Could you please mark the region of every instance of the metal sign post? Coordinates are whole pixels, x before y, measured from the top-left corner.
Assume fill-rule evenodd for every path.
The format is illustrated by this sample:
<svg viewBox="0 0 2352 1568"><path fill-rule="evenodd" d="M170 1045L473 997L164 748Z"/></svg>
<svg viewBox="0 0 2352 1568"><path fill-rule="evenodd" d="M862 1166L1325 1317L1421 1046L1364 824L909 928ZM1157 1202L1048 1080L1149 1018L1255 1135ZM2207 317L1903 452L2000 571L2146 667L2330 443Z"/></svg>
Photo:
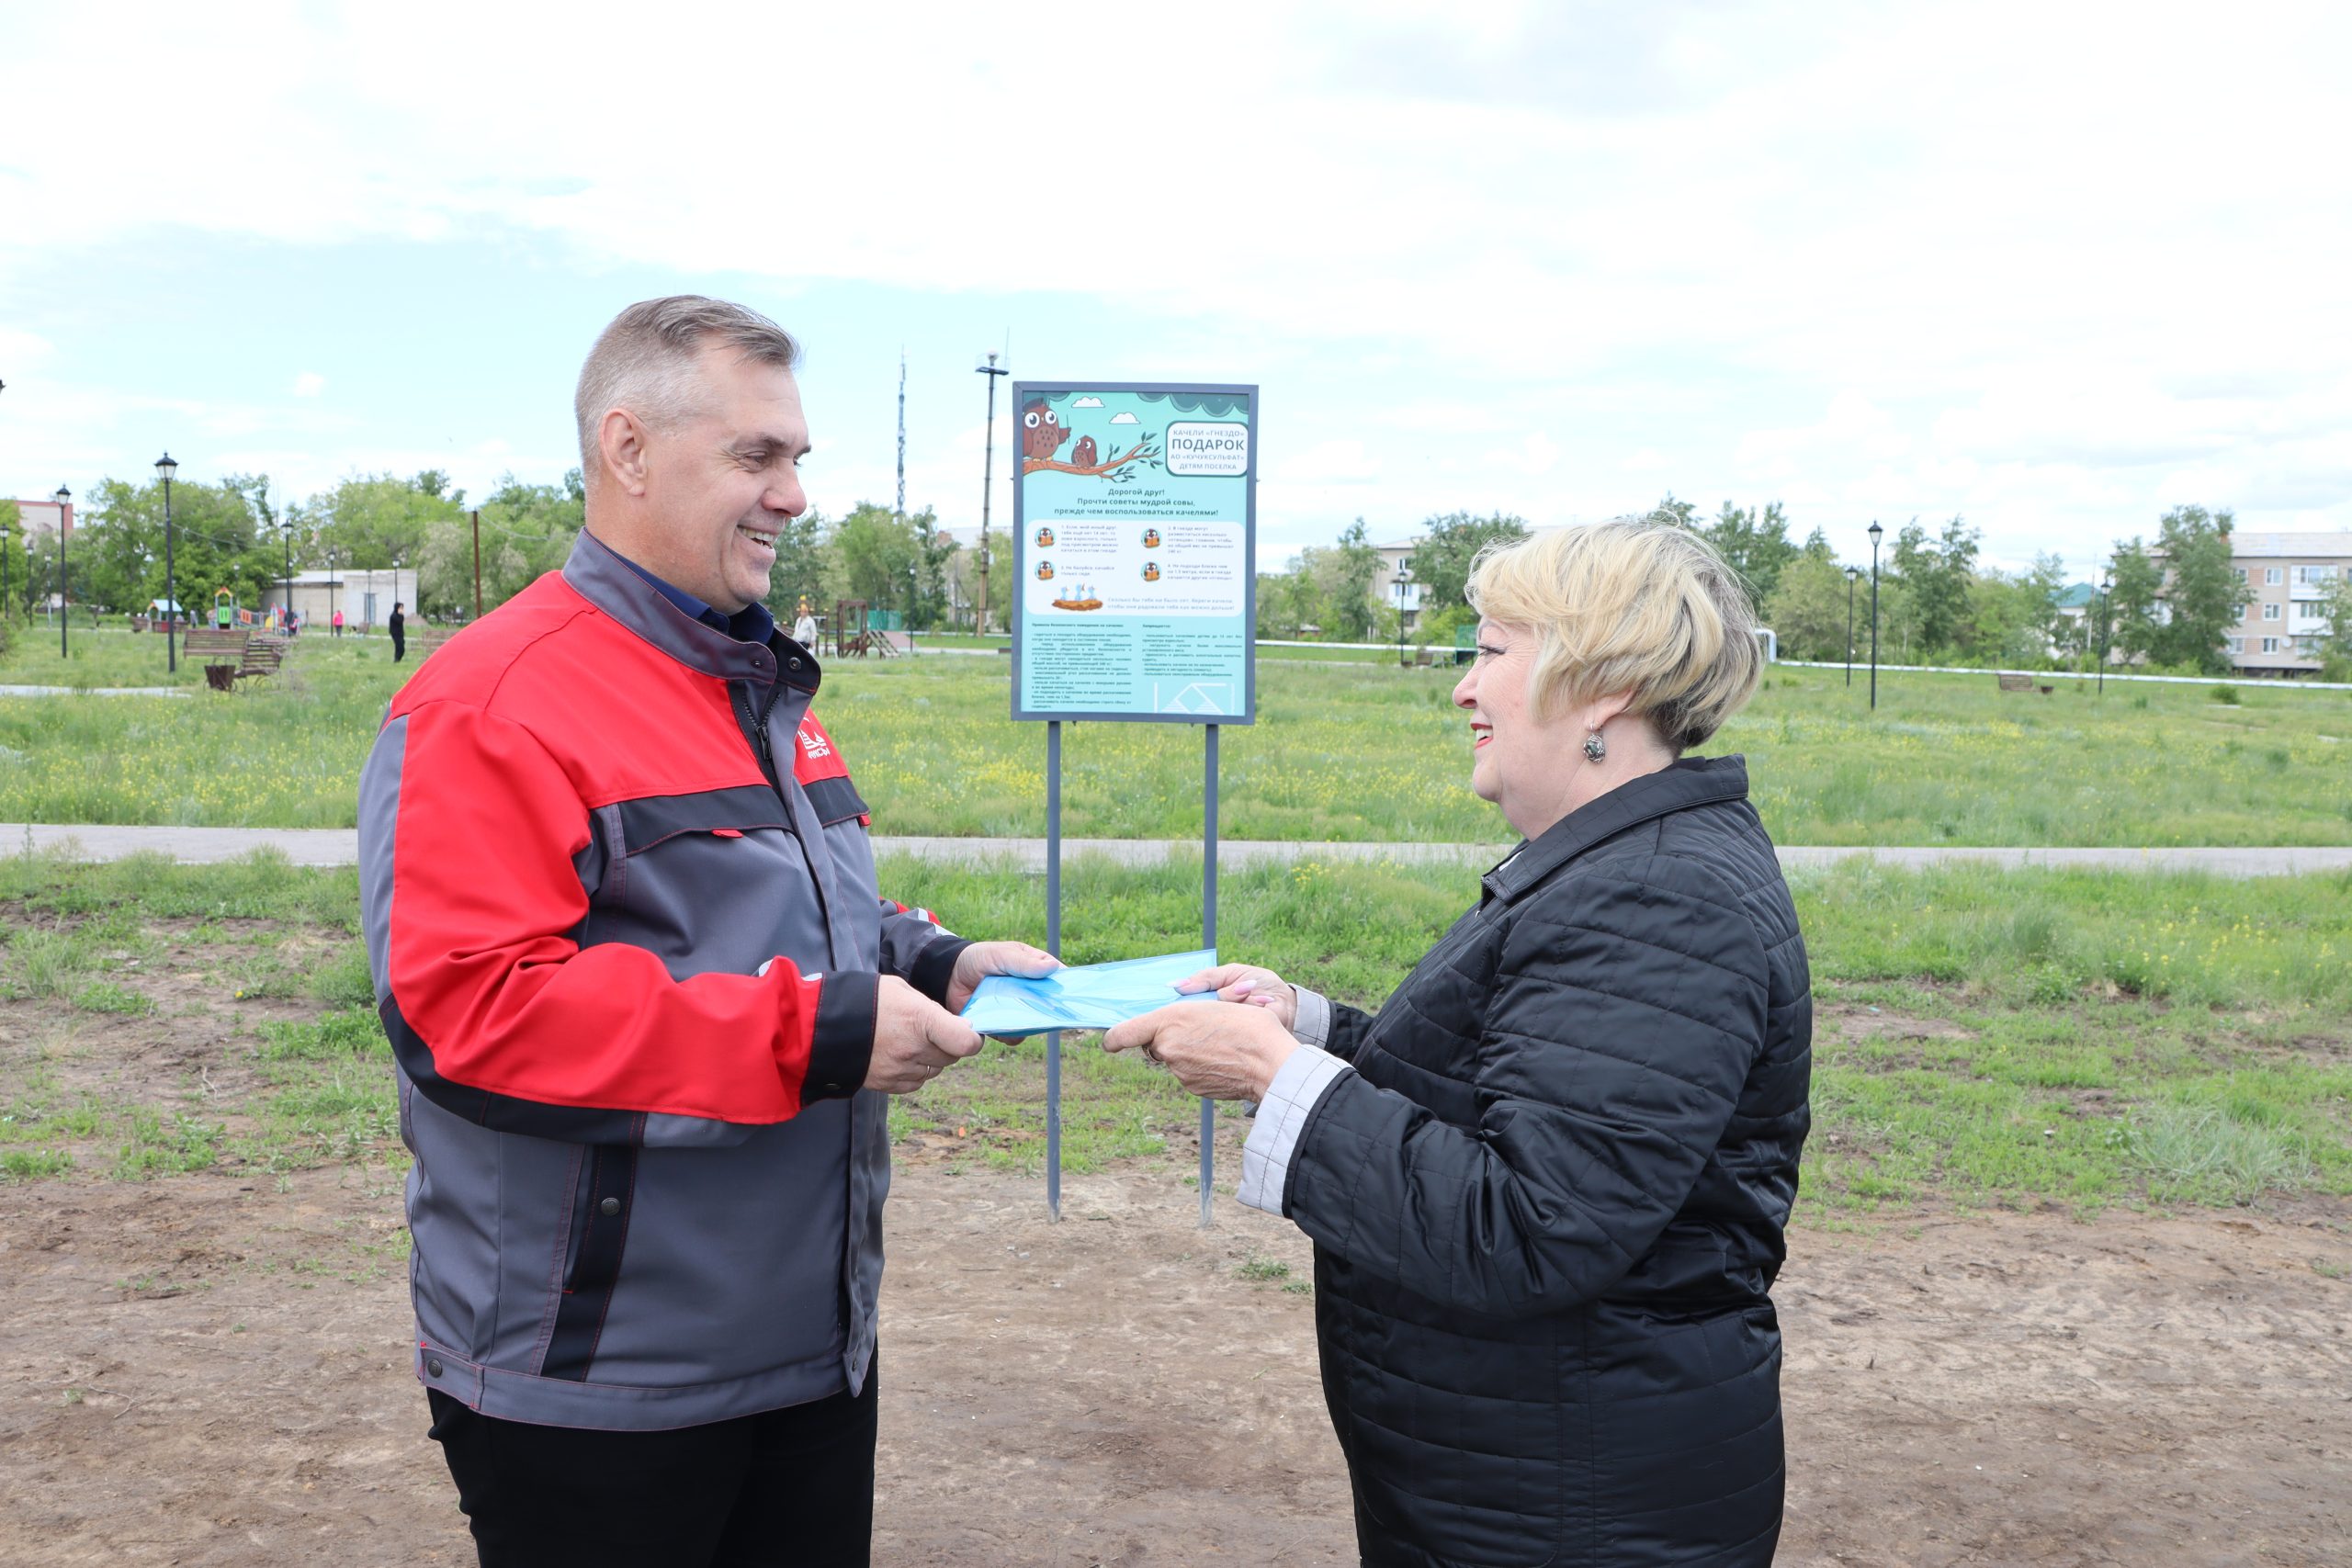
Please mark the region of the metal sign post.
<svg viewBox="0 0 2352 1568"><path fill-rule="evenodd" d="M1022 455L1014 489L1014 567L1007 615L1012 630L1012 717L1046 722L1047 947L1058 954L1061 936L1061 732L1064 720L1190 723L1204 726L1203 945L1215 949L1219 727L1254 722L1256 387L1237 385L1014 382ZM1059 1032L1046 1034L1046 1197L1055 1217L1060 1215L1061 1065ZM1204 1227L1213 1218L1216 1106L1200 1101L1200 1211Z"/></svg>

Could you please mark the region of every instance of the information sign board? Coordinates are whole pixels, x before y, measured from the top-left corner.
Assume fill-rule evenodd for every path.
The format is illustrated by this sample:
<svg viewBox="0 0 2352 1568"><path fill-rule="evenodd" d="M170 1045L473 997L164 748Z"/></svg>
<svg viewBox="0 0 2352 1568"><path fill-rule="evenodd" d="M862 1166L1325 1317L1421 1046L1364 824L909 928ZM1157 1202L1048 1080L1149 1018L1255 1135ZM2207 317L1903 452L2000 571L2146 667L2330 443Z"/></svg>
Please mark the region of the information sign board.
<svg viewBox="0 0 2352 1568"><path fill-rule="evenodd" d="M1254 566L1257 389L1253 386L1015 381L1013 398L1021 460L1014 479L1013 718L1026 720L1124 720L1227 725L1254 723Z"/></svg>

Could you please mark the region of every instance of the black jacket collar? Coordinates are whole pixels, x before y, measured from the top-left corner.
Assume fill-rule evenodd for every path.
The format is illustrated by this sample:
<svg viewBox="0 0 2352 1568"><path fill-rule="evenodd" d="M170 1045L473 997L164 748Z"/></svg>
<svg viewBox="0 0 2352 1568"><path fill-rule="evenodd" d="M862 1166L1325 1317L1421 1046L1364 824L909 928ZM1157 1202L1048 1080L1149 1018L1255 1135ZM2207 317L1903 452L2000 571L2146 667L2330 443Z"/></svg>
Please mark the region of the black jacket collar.
<svg viewBox="0 0 2352 1568"><path fill-rule="evenodd" d="M1528 841L1482 879L1487 897L1507 903L1516 899L1554 872L1594 845L1642 823L1698 806L1744 799L1748 792L1744 757L1682 758L1661 771L1633 780L1576 809L1532 841Z"/></svg>

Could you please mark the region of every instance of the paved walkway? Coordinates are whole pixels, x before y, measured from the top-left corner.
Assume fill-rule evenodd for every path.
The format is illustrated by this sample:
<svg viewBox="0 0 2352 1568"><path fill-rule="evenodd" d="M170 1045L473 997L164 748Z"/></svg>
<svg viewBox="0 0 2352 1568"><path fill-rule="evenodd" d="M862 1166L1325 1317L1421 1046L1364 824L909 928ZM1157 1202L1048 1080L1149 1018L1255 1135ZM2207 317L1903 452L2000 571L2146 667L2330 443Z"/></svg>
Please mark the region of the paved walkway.
<svg viewBox="0 0 2352 1568"><path fill-rule="evenodd" d="M173 697L188 695L194 688L179 687L85 688L40 685L0 684L0 696L159 696Z"/></svg>
<svg viewBox="0 0 2352 1568"><path fill-rule="evenodd" d="M1898 867L1955 863L2126 870L2199 871L2236 878L2352 870L2352 847L2244 848L2214 847L2138 848L1783 847L1780 858L1788 868L1818 867L1859 857ZM350 829L256 829L187 827L0 824L0 854L71 845L74 859L112 862L138 853L159 853L186 863L232 860L263 847L275 847L297 865L336 866L356 863L356 833ZM1508 844L1227 840L1219 844L1219 865L1227 868L1301 860L1487 866L1508 852ZM945 863L995 865L1034 871L1045 866L1044 839L881 838L875 840L877 854L902 853ZM1064 840L1065 863L1092 855L1127 865L1159 864L1170 857L1197 859L1193 840Z"/></svg>

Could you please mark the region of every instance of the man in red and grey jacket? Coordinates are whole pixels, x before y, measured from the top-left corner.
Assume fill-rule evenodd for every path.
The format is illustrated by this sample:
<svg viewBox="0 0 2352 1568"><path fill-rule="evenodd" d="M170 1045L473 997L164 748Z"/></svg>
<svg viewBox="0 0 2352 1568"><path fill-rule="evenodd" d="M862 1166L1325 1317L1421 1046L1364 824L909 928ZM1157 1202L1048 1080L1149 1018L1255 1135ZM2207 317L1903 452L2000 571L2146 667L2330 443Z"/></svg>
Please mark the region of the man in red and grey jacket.
<svg viewBox="0 0 2352 1568"><path fill-rule="evenodd" d="M762 607L780 526L808 505L795 469L808 443L786 333L742 307L687 296L635 305L606 328L582 370L576 402L587 487L586 525L567 564L447 643L398 695L363 774L359 806L364 920L380 1013L394 1049L407 1146L418 1370L483 1563L865 1563L872 1519L880 1213L889 1179L885 1094L910 1092L982 1043L955 1014L984 973L1044 974L1056 961L1025 943L966 942L878 893L865 806L842 756L811 711L820 668Z"/></svg>

